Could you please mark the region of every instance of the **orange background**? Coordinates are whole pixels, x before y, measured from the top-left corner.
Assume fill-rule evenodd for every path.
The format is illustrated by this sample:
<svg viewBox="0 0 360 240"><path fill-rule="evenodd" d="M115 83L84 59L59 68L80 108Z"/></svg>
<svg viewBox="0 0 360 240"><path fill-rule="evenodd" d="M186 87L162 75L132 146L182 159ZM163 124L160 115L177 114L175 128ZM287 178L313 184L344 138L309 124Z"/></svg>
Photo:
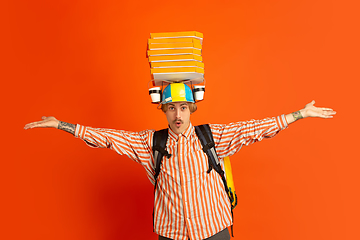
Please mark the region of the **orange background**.
<svg viewBox="0 0 360 240"><path fill-rule="evenodd" d="M235 210L235 239L251 240L360 239L359 226L360 218L358 128L359 34L358 7L353 2L316 0L296 1L225 0L220 2L204 1L72 1L6 1L1 4L2 79L1 201L1 239L84 239L88 240L143 239L158 239L152 230L153 189L141 166L109 150L88 148L82 141L64 132L52 129L22 130L26 123L39 120L41 116L54 116L63 121L91 126L139 131L150 128L159 129L166 127L166 118L150 102L147 86L151 74L146 57L147 40L150 32L186 31L195 30L204 33L203 56L205 65L206 89L205 101L198 104L199 109L192 117L193 124L218 123L264 118L298 110L315 98L317 106L333 107L338 113L334 119L308 119L297 122L274 138L242 149L232 160L235 181L240 202Z"/></svg>

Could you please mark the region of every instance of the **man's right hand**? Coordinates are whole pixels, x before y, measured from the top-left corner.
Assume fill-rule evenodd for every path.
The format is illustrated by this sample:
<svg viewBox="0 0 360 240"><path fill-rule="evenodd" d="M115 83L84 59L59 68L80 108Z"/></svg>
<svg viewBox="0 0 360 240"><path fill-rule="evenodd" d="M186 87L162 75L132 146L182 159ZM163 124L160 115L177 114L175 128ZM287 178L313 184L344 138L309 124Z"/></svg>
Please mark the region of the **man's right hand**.
<svg viewBox="0 0 360 240"><path fill-rule="evenodd" d="M43 116L41 121L29 123L25 125L24 129L41 128L58 128L59 122L61 122L54 117L51 117L53 116L47 117Z"/></svg>
<svg viewBox="0 0 360 240"><path fill-rule="evenodd" d="M71 133L72 135L76 135L75 134L76 125L74 124L69 123L60 121L53 117L52 116L48 117L43 116L41 121L29 123L25 125L24 129L41 128L54 128L62 130Z"/></svg>

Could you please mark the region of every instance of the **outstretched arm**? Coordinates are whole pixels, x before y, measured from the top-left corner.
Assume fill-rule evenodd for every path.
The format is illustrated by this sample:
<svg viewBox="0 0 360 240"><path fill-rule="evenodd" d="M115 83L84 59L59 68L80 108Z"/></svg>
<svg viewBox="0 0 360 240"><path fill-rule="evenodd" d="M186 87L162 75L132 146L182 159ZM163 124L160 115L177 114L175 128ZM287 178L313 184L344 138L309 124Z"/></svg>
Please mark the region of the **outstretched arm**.
<svg viewBox="0 0 360 240"><path fill-rule="evenodd" d="M133 132L129 131L100 128L96 128L88 127L77 124L77 125L60 121L53 117L42 117L42 121L34 122L25 125L24 129L41 128L56 128L70 133L76 137L86 142L86 144L92 147L108 148L116 152L121 155L125 155L137 162L145 166L145 169L152 175L151 158L152 160L151 142L154 130L147 130L139 132Z"/></svg>
<svg viewBox="0 0 360 240"><path fill-rule="evenodd" d="M313 101L307 104L306 104L305 108L287 115L285 116L288 123L289 124L294 122L300 119L310 117L329 118L333 118L333 114L334 115L337 113L330 108L322 108L316 107L314 106L315 102L313 99Z"/></svg>
<svg viewBox="0 0 360 240"><path fill-rule="evenodd" d="M41 128L54 128L58 129L63 130L72 134L73 136L75 133L75 129L76 125L74 124L63 122L58 120L54 117L47 117L43 116L41 121L29 123L25 125L24 129Z"/></svg>

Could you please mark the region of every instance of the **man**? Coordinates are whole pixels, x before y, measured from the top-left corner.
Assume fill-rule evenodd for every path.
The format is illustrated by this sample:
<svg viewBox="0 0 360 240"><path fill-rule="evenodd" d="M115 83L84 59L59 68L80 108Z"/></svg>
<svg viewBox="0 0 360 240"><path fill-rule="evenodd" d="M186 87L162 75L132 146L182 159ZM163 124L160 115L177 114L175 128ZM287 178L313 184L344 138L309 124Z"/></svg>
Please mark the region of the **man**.
<svg viewBox="0 0 360 240"><path fill-rule="evenodd" d="M167 86L164 90L162 100L162 109L166 116L169 126L169 133L165 149L172 155L163 159L155 193L154 212L154 231L159 235L159 239L185 240L190 239L199 240L203 239L220 240L226 240L230 239L227 227L232 225L231 206L222 181L218 173L214 171L207 172L208 168L208 159L202 148L201 144L190 121L190 115L197 110L191 89L184 83L174 83ZM26 124L25 129L42 127L62 129L84 140L89 146L110 148L120 154L124 154L135 161L143 165L151 182L154 184L154 160L152 154L152 143L154 130L147 130L140 132L133 132L120 130L98 129L76 125L60 121L53 117L43 117L42 121ZM226 124L211 124L210 127L213 135L216 151L220 159L235 154L244 145L248 145L266 138L274 137L280 131L286 128L290 124L300 119L309 117L332 118L335 113L331 108L316 108L313 101L299 111L289 114L271 118Z"/></svg>

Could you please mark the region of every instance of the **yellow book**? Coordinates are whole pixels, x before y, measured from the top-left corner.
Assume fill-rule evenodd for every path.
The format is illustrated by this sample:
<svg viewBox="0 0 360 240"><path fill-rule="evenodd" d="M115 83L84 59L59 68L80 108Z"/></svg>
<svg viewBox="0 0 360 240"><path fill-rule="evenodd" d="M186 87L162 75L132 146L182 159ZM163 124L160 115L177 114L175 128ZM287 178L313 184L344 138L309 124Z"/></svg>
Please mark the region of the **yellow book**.
<svg viewBox="0 0 360 240"><path fill-rule="evenodd" d="M166 62L150 62L151 68L161 68L178 67L199 67L204 68L204 63L197 61L170 61Z"/></svg>
<svg viewBox="0 0 360 240"><path fill-rule="evenodd" d="M147 52L148 56L166 55L174 55L189 54L193 54L201 56L201 50L192 48L193 49L176 49L158 50L148 50Z"/></svg>
<svg viewBox="0 0 360 240"><path fill-rule="evenodd" d="M152 39L148 39L148 44L153 44L176 43L194 43L201 44L201 43L200 39L195 38L191 37L187 37L189 38L168 38Z"/></svg>
<svg viewBox="0 0 360 240"><path fill-rule="evenodd" d="M153 56L149 56L149 62L154 62L171 61L185 61L194 60L202 62L202 57L197 55L191 54L187 54L185 55L169 55Z"/></svg>
<svg viewBox="0 0 360 240"><path fill-rule="evenodd" d="M202 45L198 43L169 43L165 44L159 43L153 43L149 44L149 50L171 49L175 49L188 48L202 49Z"/></svg>
<svg viewBox="0 0 360 240"><path fill-rule="evenodd" d="M164 38L172 38L189 37L193 37L201 39L203 39L203 34L199 32L195 31L187 31L185 32L174 32L156 33L150 33L150 37L153 39Z"/></svg>

